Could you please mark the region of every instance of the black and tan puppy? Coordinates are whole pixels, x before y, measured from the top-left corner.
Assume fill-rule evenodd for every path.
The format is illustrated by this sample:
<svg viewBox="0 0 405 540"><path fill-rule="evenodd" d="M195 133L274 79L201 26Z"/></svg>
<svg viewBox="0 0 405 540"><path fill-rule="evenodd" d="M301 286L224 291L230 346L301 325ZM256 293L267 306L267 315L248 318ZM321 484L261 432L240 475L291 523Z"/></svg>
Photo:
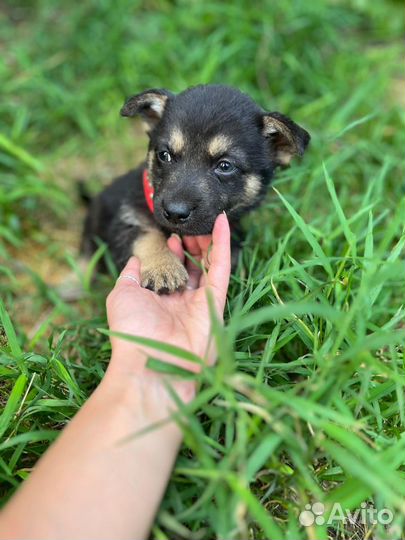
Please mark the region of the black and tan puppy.
<svg viewBox="0 0 405 540"><path fill-rule="evenodd" d="M225 210L233 230L237 229L240 216L260 203L277 166L288 164L294 155L302 155L310 139L309 134L287 117L277 112L266 113L249 97L236 89L219 85L200 85L176 95L161 89L151 89L128 99L120 111L122 116L141 116L145 121L150 140L146 163L118 178L91 202L83 237L83 252L90 255L96 247L96 237L107 243L117 267L121 269L132 254L141 260L142 285L159 292L172 292L185 286L188 278L186 270L179 260L167 247L166 240L169 234L188 235L203 235L211 233L216 216Z"/></svg>

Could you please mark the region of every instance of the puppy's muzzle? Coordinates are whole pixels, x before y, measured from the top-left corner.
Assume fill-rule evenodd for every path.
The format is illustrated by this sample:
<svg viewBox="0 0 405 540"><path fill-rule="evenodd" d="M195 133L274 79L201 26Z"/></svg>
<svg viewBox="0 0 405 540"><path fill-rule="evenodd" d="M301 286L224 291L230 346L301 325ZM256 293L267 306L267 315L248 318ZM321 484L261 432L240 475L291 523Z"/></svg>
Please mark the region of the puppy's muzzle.
<svg viewBox="0 0 405 540"><path fill-rule="evenodd" d="M187 202L181 201L174 201L168 202L162 201L163 214L166 219L173 224L178 223L184 223L188 221L196 207L192 204Z"/></svg>

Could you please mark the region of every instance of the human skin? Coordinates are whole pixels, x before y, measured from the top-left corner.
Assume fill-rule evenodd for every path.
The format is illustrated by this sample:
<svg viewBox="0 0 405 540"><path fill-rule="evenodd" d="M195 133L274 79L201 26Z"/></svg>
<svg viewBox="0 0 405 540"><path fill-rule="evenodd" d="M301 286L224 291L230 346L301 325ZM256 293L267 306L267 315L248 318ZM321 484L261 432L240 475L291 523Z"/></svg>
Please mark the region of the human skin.
<svg viewBox="0 0 405 540"><path fill-rule="evenodd" d="M196 392L195 382L188 380L170 379L148 369L146 363L150 349L117 337L111 337L112 355L106 374L99 386L39 462L31 474L0 514L0 539L7 539L138 539L147 538L168 481L182 438L180 428L170 417L177 407L167 387L167 382L183 402L189 402ZM107 298L108 323L111 331L141 336L172 344L192 352L211 365L215 360L215 349L210 342L210 320L207 294L209 290L219 319L223 316L230 271L230 232L226 216L222 213L216 220L212 236L187 237L182 240L185 249L208 268L204 274L188 260L186 264L190 277L187 291L160 296L139 286L134 280L122 277ZM195 372L199 366L154 350L153 356ZM120 276L129 275L139 280L140 274L139 261L132 257ZM168 239L169 248L184 260L183 247L178 237ZM163 420L161 424L136 437L130 436Z"/></svg>

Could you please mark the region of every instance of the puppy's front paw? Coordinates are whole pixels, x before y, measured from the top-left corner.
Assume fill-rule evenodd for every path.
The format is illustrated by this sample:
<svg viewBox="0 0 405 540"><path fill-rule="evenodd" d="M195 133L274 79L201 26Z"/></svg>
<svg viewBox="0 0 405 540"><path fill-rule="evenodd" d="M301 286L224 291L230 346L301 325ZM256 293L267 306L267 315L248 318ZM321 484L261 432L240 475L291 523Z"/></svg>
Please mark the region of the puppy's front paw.
<svg viewBox="0 0 405 540"><path fill-rule="evenodd" d="M188 280L188 274L184 266L176 256L170 253L161 256L159 259L149 262L143 265L141 274L142 282L142 286L161 294L168 294L185 288Z"/></svg>

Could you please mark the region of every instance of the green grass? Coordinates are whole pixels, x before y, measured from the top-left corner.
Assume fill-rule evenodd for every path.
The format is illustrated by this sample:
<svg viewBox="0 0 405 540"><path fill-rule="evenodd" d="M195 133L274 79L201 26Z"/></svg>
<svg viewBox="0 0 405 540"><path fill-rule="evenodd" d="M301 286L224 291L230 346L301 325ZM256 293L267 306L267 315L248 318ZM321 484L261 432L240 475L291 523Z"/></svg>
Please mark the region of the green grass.
<svg viewBox="0 0 405 540"><path fill-rule="evenodd" d="M108 278L94 286L86 275L87 296L76 305L65 304L34 262L34 251L62 266L75 266L75 250L60 236L67 231L77 232L82 215L74 191L74 179L86 176L96 191L115 172L123 172L143 155L146 139L134 139L134 124L118 118L124 96L156 85L178 91L198 82L222 82L240 87L268 109L287 113L311 132L313 141L304 159L278 175L264 205L246 220L247 237L238 269L231 281L225 328L215 330L220 354L217 367L202 373L203 388L193 404L183 409L185 441L153 531L153 538L355 539L403 537L405 509L404 303L404 133L402 47L404 16L400 2L323 1L253 2L188 2L111 0L57 3L46 0L19 3L7 1L1 17L0 190L0 313L3 330L0 334L0 477L2 502L6 500L102 378L111 351L106 335L97 329L106 328L104 298L114 279ZM329 510L335 501L352 511L362 504L393 510L395 530L384 532L381 527L344 525L301 527L297 517L306 504L321 500Z"/></svg>

